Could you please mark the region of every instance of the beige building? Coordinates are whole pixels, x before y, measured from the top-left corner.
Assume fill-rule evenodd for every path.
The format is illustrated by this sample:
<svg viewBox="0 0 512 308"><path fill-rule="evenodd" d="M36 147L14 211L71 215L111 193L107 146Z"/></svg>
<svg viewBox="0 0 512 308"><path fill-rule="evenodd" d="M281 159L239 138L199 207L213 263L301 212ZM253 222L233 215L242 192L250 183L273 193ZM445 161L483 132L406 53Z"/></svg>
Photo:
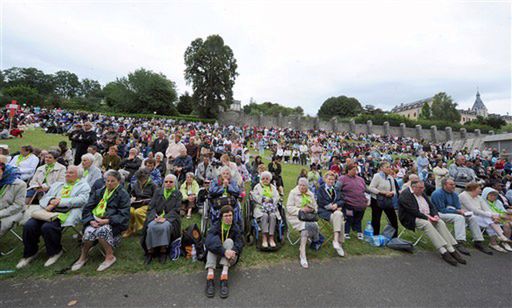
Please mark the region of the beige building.
<svg viewBox="0 0 512 308"><path fill-rule="evenodd" d="M410 103L405 104L401 104L393 108L391 112L401 115L409 119L416 120L420 116L421 110L425 103L427 103L432 107L433 97L427 98ZM488 110L483 102L480 97L480 94L477 90L476 98L474 103L471 109L464 110L460 109L458 110L461 115L460 123L463 124L472 120L475 120L479 115L483 117L488 117Z"/></svg>

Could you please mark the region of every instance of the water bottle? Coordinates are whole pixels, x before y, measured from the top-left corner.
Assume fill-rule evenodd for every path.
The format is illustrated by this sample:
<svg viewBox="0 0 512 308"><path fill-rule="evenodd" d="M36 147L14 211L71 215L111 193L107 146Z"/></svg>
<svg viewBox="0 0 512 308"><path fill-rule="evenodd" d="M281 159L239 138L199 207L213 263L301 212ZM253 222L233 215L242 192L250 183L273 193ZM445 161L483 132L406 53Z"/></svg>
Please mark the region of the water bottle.
<svg viewBox="0 0 512 308"><path fill-rule="evenodd" d="M195 246L195 244L192 244L192 252L191 250L192 260L193 262L197 261L197 254Z"/></svg>
<svg viewBox="0 0 512 308"><path fill-rule="evenodd" d="M369 222L368 220L367 225L364 231L364 237L366 242L372 243L370 242L374 240L373 239L374 231L370 221Z"/></svg>

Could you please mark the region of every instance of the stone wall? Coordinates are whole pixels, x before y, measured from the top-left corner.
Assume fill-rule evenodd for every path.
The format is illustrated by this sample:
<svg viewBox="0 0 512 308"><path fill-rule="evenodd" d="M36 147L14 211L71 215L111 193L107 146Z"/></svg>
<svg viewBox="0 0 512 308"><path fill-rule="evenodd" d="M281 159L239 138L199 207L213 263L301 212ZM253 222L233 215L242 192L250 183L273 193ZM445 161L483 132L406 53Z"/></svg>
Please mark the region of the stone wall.
<svg viewBox="0 0 512 308"><path fill-rule="evenodd" d="M245 125L263 127L272 127L289 128L302 130L317 129L332 131L348 131L356 133L372 133L382 135L409 137L427 140L433 142L446 142L451 141L455 150L467 146L481 146L486 135L482 134L477 130L474 132L468 132L463 128L459 131L454 131L449 127L442 130L433 126L429 128L424 128L418 125L414 128L406 127L403 123L398 127L392 127L386 122L382 125L375 125L370 121L365 124L355 123L354 121L348 122L339 122L335 119L328 121L322 121L317 118L308 118L297 116L282 116L274 117L261 115L257 116L246 115L245 113L231 110L220 114L219 119L220 124L241 126Z"/></svg>

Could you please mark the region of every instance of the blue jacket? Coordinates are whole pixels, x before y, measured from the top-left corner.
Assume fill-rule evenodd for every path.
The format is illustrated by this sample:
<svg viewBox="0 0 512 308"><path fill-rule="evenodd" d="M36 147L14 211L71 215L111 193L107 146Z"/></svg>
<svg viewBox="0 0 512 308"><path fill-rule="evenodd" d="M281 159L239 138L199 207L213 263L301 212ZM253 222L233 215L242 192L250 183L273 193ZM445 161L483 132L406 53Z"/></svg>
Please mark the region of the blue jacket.
<svg viewBox="0 0 512 308"><path fill-rule="evenodd" d="M205 244L207 250L219 256L224 256L226 250L223 246L221 239L221 219L209 229L206 237ZM241 255L243 247L243 240L242 233L237 223L233 222L229 231L227 238L233 239L234 245L233 250L236 252L238 257Z"/></svg>
<svg viewBox="0 0 512 308"><path fill-rule="evenodd" d="M456 211L461 209L461 206L458 195L455 192L451 193L446 192L444 189L440 188L434 191L431 196L431 201L440 213L451 214L456 214Z"/></svg>
<svg viewBox="0 0 512 308"><path fill-rule="evenodd" d="M216 181L212 181L210 185L209 192L210 196L213 198L222 196L224 192L224 188L222 184L223 183L218 180ZM240 194L240 190L236 182L232 180L231 180L227 188L227 192L232 196L238 198Z"/></svg>
<svg viewBox="0 0 512 308"><path fill-rule="evenodd" d="M335 185L333 186L334 190L334 195L332 198L329 194L326 187L327 187L324 182L319 188L316 193L316 197L318 208L318 213L320 217L326 220L329 220L331 215L333 211L327 208L329 204L333 203L337 204L340 209L344 205L344 201L340 190Z"/></svg>
<svg viewBox="0 0 512 308"><path fill-rule="evenodd" d="M184 156L180 156L176 157L173 163L175 167L181 167L182 169L181 174L185 174L188 172L193 172L193 163L192 158L188 155Z"/></svg>

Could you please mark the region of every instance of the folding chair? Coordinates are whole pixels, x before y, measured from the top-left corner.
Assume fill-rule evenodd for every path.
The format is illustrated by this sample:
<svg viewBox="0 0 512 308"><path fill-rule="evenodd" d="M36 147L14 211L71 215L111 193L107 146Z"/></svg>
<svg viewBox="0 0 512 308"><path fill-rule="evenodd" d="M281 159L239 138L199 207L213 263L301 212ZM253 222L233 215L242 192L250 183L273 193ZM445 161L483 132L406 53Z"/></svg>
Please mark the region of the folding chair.
<svg viewBox="0 0 512 308"><path fill-rule="evenodd" d="M317 222L319 227L319 231L325 238L325 242L332 242L334 237L334 233L330 222L319 217L318 221Z"/></svg>
<svg viewBox="0 0 512 308"><path fill-rule="evenodd" d="M414 234L410 236L412 236L413 238L416 233L414 232L408 232L409 230L405 228L404 227L400 233L399 232L398 238L401 238L404 233L409 233ZM413 246L416 246L422 239L425 233L424 234L424 230L423 232L422 230L420 235L413 244Z"/></svg>
<svg viewBox="0 0 512 308"><path fill-rule="evenodd" d="M19 242L23 243L23 240L21 236L14 231L15 224L13 226L9 231L8 233L11 233ZM14 252L17 248L21 246L22 245L17 245L8 251L4 252L0 251L0 255L2 256L6 256L9 255ZM6 233L5 235L2 237L5 237Z"/></svg>

